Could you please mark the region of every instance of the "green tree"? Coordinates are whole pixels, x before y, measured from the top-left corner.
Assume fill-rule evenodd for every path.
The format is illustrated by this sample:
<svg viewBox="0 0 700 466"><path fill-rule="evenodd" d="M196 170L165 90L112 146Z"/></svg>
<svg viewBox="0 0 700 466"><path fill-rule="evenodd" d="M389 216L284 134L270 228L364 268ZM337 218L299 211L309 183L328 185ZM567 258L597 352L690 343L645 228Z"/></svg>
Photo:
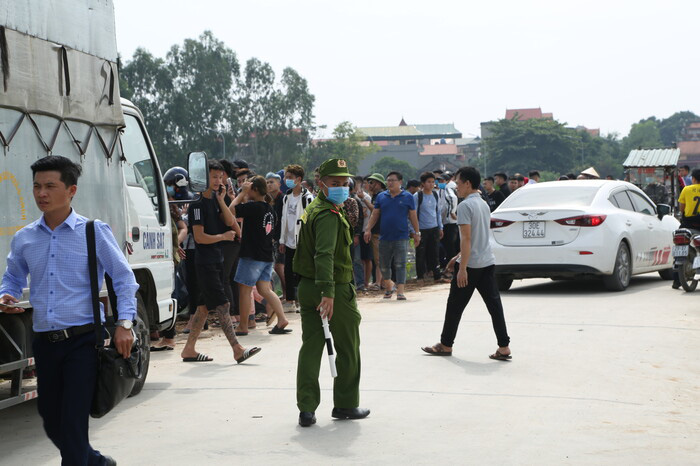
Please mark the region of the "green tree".
<svg viewBox="0 0 700 466"><path fill-rule="evenodd" d="M416 175L417 171L414 167L407 162L393 157L387 156L381 158L375 162L370 171L373 173L379 173L385 176L392 171L397 171L403 175L406 181L412 178Z"/></svg>
<svg viewBox="0 0 700 466"><path fill-rule="evenodd" d="M682 111L675 113L669 117L660 121L658 124L661 140L664 146L668 147L681 140L681 134L683 130L689 123L693 122L700 121L700 117L691 111Z"/></svg>
<svg viewBox="0 0 700 466"><path fill-rule="evenodd" d="M653 116L652 118L640 121L640 122L633 124L628 135L622 141L623 152L627 155L631 150L640 148L656 148L663 147L663 143L661 139L658 123L656 119Z"/></svg>
<svg viewBox="0 0 700 466"><path fill-rule="evenodd" d="M338 124L334 130L332 139L321 141L312 146L308 147L301 159L303 164L310 170L320 166L323 161L332 158L341 158L347 161L349 171L356 174L360 163L367 155L377 151L379 147L373 144L363 145L364 138L350 122L345 121Z"/></svg>
<svg viewBox="0 0 700 466"><path fill-rule="evenodd" d="M572 168L581 153L581 136L579 132L568 128L556 121L548 119L533 119L521 121L503 119L496 122L492 125L492 135L484 139L483 149L488 159L488 166L495 171L505 171L509 173L519 172L524 173L531 169L545 170L562 173Z"/></svg>

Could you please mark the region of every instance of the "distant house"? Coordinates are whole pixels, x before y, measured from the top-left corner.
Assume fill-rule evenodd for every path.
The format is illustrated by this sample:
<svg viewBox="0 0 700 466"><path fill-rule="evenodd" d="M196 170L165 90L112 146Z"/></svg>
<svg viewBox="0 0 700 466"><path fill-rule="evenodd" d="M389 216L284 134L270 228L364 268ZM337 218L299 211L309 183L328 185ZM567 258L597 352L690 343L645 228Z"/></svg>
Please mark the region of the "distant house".
<svg viewBox="0 0 700 466"><path fill-rule="evenodd" d="M430 169L431 164L438 164L435 169L444 161L452 161L463 160L464 156L455 142L462 139L462 133L455 128L454 124L420 124L408 125L403 118L398 126L368 127L357 127L358 133L364 136L366 145L374 144L380 146L380 150L365 157L359 167L359 173L364 175L369 174L373 165L380 159L384 157L392 157L406 162L415 168L417 172L424 169Z"/></svg>
<svg viewBox="0 0 700 466"><path fill-rule="evenodd" d="M691 169L700 167L700 122L692 122L685 127L681 134L681 141L677 142L677 146L680 151L679 165L689 165Z"/></svg>
<svg viewBox="0 0 700 466"><path fill-rule="evenodd" d="M522 121L533 119L553 119L553 113L543 113L541 108L524 108L522 109L506 109L505 119L509 120L513 120Z"/></svg>

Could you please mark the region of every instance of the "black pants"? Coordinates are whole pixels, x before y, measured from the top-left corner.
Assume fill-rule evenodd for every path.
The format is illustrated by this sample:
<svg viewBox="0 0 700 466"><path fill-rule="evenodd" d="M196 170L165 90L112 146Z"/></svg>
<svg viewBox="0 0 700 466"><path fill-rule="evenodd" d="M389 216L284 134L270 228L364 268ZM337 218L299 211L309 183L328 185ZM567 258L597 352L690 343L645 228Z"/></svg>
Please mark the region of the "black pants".
<svg viewBox="0 0 700 466"><path fill-rule="evenodd" d="M196 254L196 249L187 249L186 252L185 266L186 278L186 284L188 292L188 302L189 314L191 315L195 314L198 303L199 295L199 291L196 268L195 266Z"/></svg>
<svg viewBox="0 0 700 466"><path fill-rule="evenodd" d="M452 347L463 312L470 300L475 289L479 292L488 309L499 347L509 346L510 339L507 333L502 304L495 277L495 266L490 266L483 268L467 268L468 285L463 288L457 287L457 276L460 264L456 264L446 307L445 319L441 339L442 346Z"/></svg>
<svg viewBox="0 0 700 466"><path fill-rule="evenodd" d="M284 265L285 287L285 292L287 301L297 301L297 286L298 285L297 278L293 271L293 260L296 250L289 247L285 247L285 260Z"/></svg>
<svg viewBox="0 0 700 466"><path fill-rule="evenodd" d="M38 393L38 411L43 420L43 426L49 438L61 452L63 466L105 465L105 458L90 446L88 435L89 413L96 381L97 361L94 332L90 332L60 342L52 343L37 336L33 342L37 373Z"/></svg>
<svg viewBox="0 0 700 466"><path fill-rule="evenodd" d="M422 230L420 231L421 235L420 242L416 250L416 271L418 279L422 279L426 273L432 273L435 280L439 280L441 276L439 265L440 228L436 227L435 228Z"/></svg>
<svg viewBox="0 0 700 466"><path fill-rule="evenodd" d="M459 230L457 224L444 224L443 231L443 238L441 241L444 248L445 252L446 261L449 262L459 251Z"/></svg>
<svg viewBox="0 0 700 466"><path fill-rule="evenodd" d="M231 306L229 311L231 315L238 315L238 287L233 281L238 264L241 243L236 241L224 241L220 243L224 261L223 264L223 281L224 291L228 299Z"/></svg>

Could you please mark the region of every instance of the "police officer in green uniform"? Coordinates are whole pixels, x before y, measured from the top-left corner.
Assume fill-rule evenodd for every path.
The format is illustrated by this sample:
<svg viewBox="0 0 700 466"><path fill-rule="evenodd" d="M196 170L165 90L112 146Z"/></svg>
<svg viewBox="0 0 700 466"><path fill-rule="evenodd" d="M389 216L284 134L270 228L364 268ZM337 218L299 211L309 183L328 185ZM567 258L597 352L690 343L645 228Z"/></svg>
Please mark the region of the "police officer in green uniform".
<svg viewBox="0 0 700 466"><path fill-rule="evenodd" d="M369 415L369 410L359 408L360 354L359 327L361 316L357 307L355 287L352 281L352 259L350 255L350 245L353 239L342 205L349 195L348 178L352 176L348 171L346 161L341 159L328 159L319 168L320 181L318 197L308 205L301 218L302 222L293 263L293 271L299 275L298 294L301 309L302 329L302 344L299 354L297 376L297 405L300 411L299 424L305 428L316 422L315 411L320 403L320 391L318 379L325 341L321 318L327 317L334 342L336 357L337 376L334 380L334 406L331 417L342 419L360 419Z"/></svg>

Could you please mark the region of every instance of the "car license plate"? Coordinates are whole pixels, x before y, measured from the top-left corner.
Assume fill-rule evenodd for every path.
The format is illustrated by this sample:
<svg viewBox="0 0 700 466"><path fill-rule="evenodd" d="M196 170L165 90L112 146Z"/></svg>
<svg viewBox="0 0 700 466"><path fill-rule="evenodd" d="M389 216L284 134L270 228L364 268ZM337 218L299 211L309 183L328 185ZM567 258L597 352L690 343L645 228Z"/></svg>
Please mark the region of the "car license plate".
<svg viewBox="0 0 700 466"><path fill-rule="evenodd" d="M673 245L673 250L672 252L674 257L685 256L689 255L688 254L688 248L690 248L686 245L680 246Z"/></svg>
<svg viewBox="0 0 700 466"><path fill-rule="evenodd" d="M545 238L545 221L524 221L523 224L523 238Z"/></svg>

